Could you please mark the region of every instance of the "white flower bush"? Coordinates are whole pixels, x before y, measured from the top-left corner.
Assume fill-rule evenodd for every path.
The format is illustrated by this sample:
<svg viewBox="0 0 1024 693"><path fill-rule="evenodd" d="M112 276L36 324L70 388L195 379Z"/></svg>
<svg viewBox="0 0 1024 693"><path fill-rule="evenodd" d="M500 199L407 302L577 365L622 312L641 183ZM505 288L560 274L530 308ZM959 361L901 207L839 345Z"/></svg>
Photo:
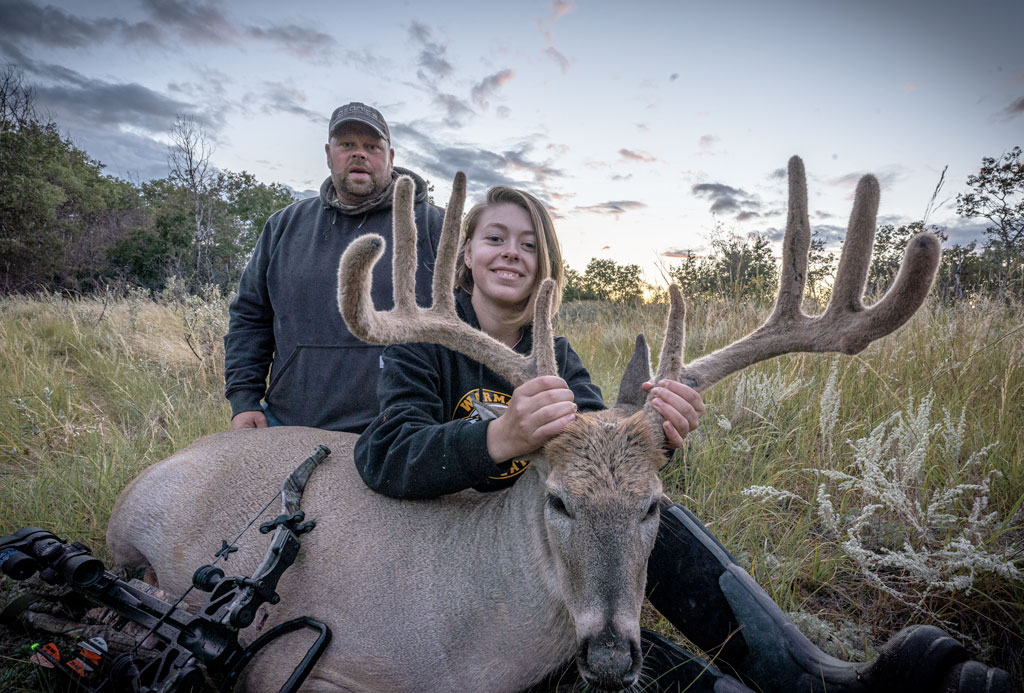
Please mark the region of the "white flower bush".
<svg viewBox="0 0 1024 693"><path fill-rule="evenodd" d="M811 504L824 531L836 539L868 583L910 607L942 620L928 609L928 599L939 594L969 594L981 574L993 574L1011 581L1024 581L1020 565L1024 550L1000 540L1002 521L987 508L993 484L1003 476L998 470L986 468L985 462L997 442L993 442L963 458L965 414L954 417L944 408L941 422L933 422L934 395L930 393L916 403L911 397L905 409L895 413L864 437L848 443L854 458L842 468L815 469L821 478L813 498L799 501ZM838 393L834 385L826 386L821 403L820 426L826 442L835 428ZM742 491L746 496L766 502L791 504L798 494L759 485ZM927 478L928 465L938 461L957 466L944 484Z"/></svg>

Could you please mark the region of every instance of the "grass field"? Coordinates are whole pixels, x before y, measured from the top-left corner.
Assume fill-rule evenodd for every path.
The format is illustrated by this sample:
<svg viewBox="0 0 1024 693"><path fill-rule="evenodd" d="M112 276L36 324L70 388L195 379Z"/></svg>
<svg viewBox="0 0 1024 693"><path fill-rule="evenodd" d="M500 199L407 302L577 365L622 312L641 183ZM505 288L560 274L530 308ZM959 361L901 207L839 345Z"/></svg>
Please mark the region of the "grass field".
<svg viewBox="0 0 1024 693"><path fill-rule="evenodd" d="M985 662L1006 668L1024 689L1024 309L978 300L949 307L931 301L901 330L854 357L791 355L747 369L704 393L709 409L691 443L662 474L669 495L692 509L803 629L822 646L841 657L862 658L909 622L935 622L961 637ZM205 434L226 428L231 413L222 395L222 335L226 325L226 303L216 294L202 301L178 296L154 301L140 294L120 300L0 297L0 533L35 524L83 542L105 559L104 528L117 494L140 470ZM568 337L611 401L637 332L647 333L657 354L665 307L575 303L564 305L556 330ZM759 325L770 307L722 301L689 305L687 360L719 347ZM16 671L25 651L7 641L0 670ZM28 684L0 674L4 691ZM12 583L0 581L0 605Z"/></svg>

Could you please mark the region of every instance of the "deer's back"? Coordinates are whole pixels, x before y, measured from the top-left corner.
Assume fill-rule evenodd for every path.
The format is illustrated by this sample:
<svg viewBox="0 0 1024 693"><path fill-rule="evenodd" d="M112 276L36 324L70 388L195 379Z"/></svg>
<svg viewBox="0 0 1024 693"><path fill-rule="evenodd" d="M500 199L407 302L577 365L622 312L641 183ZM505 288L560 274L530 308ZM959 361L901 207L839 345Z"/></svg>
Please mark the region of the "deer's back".
<svg viewBox="0 0 1024 693"><path fill-rule="evenodd" d="M326 621L335 635L313 679L323 679L323 689L409 690L503 688L495 677L519 684L525 666L547 668L566 656L555 643L540 642L509 658L505 653L523 625L551 627L528 617L531 608L540 609L539 617L548 618L558 611L538 600L529 578L520 578L507 590L501 587L504 574L524 567L502 565L513 556L493 555L494 542L478 541L487 505L501 505L499 494L464 494L433 501L402 501L382 496L365 487L351 458L356 435L291 426L214 434L146 470L121 494L108 526L108 541L118 564L152 566L161 588L177 596L188 589L195 568L211 562L223 539L230 542L273 497L273 503L236 543L240 549L219 565L227 575L251 575L269 546L270 536L257 533L258 523L280 514L280 484L319 443L333 452L311 476L300 504L317 528L301 537L302 549L277 586L282 599L247 631L248 638L283 620L305 615ZM312 640L297 634L266 650L253 664L247 690L276 690ZM494 620L480 619L480 609L499 608ZM193 591L188 601L203 602L206 594ZM512 623L503 630L503 612Z"/></svg>

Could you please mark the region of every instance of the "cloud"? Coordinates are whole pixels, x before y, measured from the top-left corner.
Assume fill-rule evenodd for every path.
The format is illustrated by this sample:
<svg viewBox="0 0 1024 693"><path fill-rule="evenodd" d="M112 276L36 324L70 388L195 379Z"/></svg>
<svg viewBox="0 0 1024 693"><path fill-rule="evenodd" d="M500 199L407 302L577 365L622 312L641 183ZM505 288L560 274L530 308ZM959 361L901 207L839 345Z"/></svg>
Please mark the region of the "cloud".
<svg viewBox="0 0 1024 693"><path fill-rule="evenodd" d="M142 181L166 177L169 173L167 162L168 150L167 145L144 135L126 131L100 130L94 127L82 126L73 126L68 129L69 135L76 145L88 152L90 156L102 162L106 167L106 172L119 177Z"/></svg>
<svg viewBox="0 0 1024 693"><path fill-rule="evenodd" d="M574 2L570 0L555 0L552 5L552 11L546 20L537 21L544 40L545 48L543 53L557 64L563 73L567 72L570 65L569 59L554 47L554 43L552 35L552 28L557 21L574 9Z"/></svg>
<svg viewBox="0 0 1024 693"><path fill-rule="evenodd" d="M506 151L497 152L477 147L456 145L436 140L414 125L394 122L391 127L398 165L405 161L418 171L449 182L460 169L466 174L470 194L478 194L487 188L499 185L527 188L545 202L553 197L546 192L550 183L565 176L565 172L555 167L549 162L540 162L532 160L532 144L524 142Z"/></svg>
<svg viewBox="0 0 1024 693"><path fill-rule="evenodd" d="M827 179L823 181L826 185L843 188L848 188L852 197L858 183L863 176L872 173L877 179L882 189L888 188L900 179L904 174L905 170L902 166L896 165L891 165L877 171L871 172L860 171L856 172L851 172L835 178Z"/></svg>
<svg viewBox="0 0 1024 693"><path fill-rule="evenodd" d="M548 18L548 23L553 24L559 20L562 17L569 13L574 9L575 3L571 0L555 0L552 5L552 11Z"/></svg>
<svg viewBox="0 0 1024 693"><path fill-rule="evenodd" d="M409 33L411 38L422 46L419 56L419 64L422 69L418 73L422 81L428 81L433 78L441 79L446 77L452 73L454 68L445 57L447 46L434 41L432 30L426 25L420 22L414 21L410 24Z"/></svg>
<svg viewBox="0 0 1024 693"><path fill-rule="evenodd" d="M307 99L306 94L292 85L281 82L274 82L268 81L263 83L263 87L259 93L246 95L246 100L262 101L260 108L262 112L271 115L279 113L298 115L317 125L324 126L328 118L327 114L314 111L303 106Z"/></svg>
<svg viewBox="0 0 1024 693"><path fill-rule="evenodd" d="M309 27L304 27L293 24L281 26L277 25L266 28L250 26L245 29L250 38L271 43L304 60L324 64L330 63L337 47L337 42L330 35ZM349 53L350 58L356 55Z"/></svg>
<svg viewBox="0 0 1024 693"><path fill-rule="evenodd" d="M905 83L903 89L904 93L911 93L915 92L921 88L924 84L917 82L909 82Z"/></svg>
<svg viewBox="0 0 1024 693"><path fill-rule="evenodd" d="M678 79L679 75L678 73L672 73L669 77L669 81L675 81Z"/></svg>
<svg viewBox="0 0 1024 693"><path fill-rule="evenodd" d="M1009 104L1001 113L1007 118L1012 118L1024 114L1024 96L1021 96Z"/></svg>
<svg viewBox="0 0 1024 693"><path fill-rule="evenodd" d="M715 136L710 134L706 134L701 136L698 141L698 145L702 150L706 150L711 148L715 143L719 141L719 138Z"/></svg>
<svg viewBox="0 0 1024 693"><path fill-rule="evenodd" d="M71 122L104 126L129 126L143 129L153 133L160 133L168 131L177 114L190 113L196 110L192 104L170 98L136 83L112 83L88 79L71 85L35 86L39 107L53 109L62 115L60 123ZM208 125L208 119L195 114Z"/></svg>
<svg viewBox="0 0 1024 693"><path fill-rule="evenodd" d="M471 88L471 97L474 103L481 108L486 108L488 105L487 99L500 87L513 79L515 72L511 69L503 69L484 78Z"/></svg>
<svg viewBox="0 0 1024 693"><path fill-rule="evenodd" d="M495 113L498 117L504 119L509 117L511 113L510 109L506 106L503 105L496 108Z"/></svg>
<svg viewBox="0 0 1024 693"><path fill-rule="evenodd" d="M330 62L338 45L331 36L314 28L294 24L262 26L236 24L226 16L217 3L186 0L140 0L149 17L135 24L116 17L83 18L49 5L42 8L27 0L0 0L0 24L4 27L6 43L17 47L32 43L43 47L78 48L113 41L123 44L158 44L162 45L235 43L250 39L272 44L300 58L317 63ZM170 31L177 37L172 40Z"/></svg>
<svg viewBox="0 0 1024 693"><path fill-rule="evenodd" d="M584 213L594 213L606 215L612 215L617 217L626 212L646 208L646 204L638 201L628 200L619 200L583 206L576 206L573 211Z"/></svg>
<svg viewBox="0 0 1024 693"><path fill-rule="evenodd" d="M735 219L740 222L747 221L751 219L761 217L760 213L753 211L742 211L736 215Z"/></svg>
<svg viewBox="0 0 1024 693"><path fill-rule="evenodd" d="M769 175L769 179L778 180L786 180L788 177L788 172L785 167L781 167L772 171Z"/></svg>
<svg viewBox="0 0 1024 693"><path fill-rule="evenodd" d="M625 148L621 148L618 152L620 156L628 160L649 163L657 161L657 158L645 151L633 150Z"/></svg>
<svg viewBox="0 0 1024 693"><path fill-rule="evenodd" d="M548 46L543 53L546 55L559 65L560 69L564 74L569 70L570 62L566 56L552 46Z"/></svg>
<svg viewBox="0 0 1024 693"><path fill-rule="evenodd" d="M958 217L948 225L940 227L947 235L947 241L943 244L944 248L949 248L956 244L964 246L975 240L980 246L984 241L987 224L981 220Z"/></svg>
<svg viewBox="0 0 1024 693"><path fill-rule="evenodd" d="M0 23L4 28L5 39L17 46L32 43L54 47L79 47L105 41L117 35L122 41L151 40L158 34L156 27L148 22L133 24L114 18L82 19L53 6L40 7L27 0L0 0Z"/></svg>
<svg viewBox="0 0 1024 693"><path fill-rule="evenodd" d="M158 26L176 29L181 38L192 43L212 43L232 42L238 38L239 31L215 5L186 0L142 0L141 4L149 10Z"/></svg>
<svg viewBox="0 0 1024 693"><path fill-rule="evenodd" d="M696 196L711 200L710 212L714 214L735 214L734 218L740 221L744 221L759 213L761 203L756 197L740 189L719 183L702 183L691 186L691 191Z"/></svg>
<svg viewBox="0 0 1024 693"><path fill-rule="evenodd" d="M464 118L474 115L474 111L466 102L451 94L443 93L437 93L434 97L434 103L441 106L445 111L445 124L451 127L457 127L461 126Z"/></svg>

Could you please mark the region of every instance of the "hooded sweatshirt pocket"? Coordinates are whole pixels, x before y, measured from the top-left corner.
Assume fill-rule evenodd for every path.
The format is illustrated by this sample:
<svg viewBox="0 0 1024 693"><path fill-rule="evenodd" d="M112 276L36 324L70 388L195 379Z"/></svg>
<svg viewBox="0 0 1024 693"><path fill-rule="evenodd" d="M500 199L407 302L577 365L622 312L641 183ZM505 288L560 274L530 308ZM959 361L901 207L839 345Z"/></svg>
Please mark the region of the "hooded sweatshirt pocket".
<svg viewBox="0 0 1024 693"><path fill-rule="evenodd" d="M279 367L274 369L265 399L273 413L286 425L297 425L334 430L361 432L375 417L379 409L376 390L383 347L360 343L347 345L298 345Z"/></svg>

